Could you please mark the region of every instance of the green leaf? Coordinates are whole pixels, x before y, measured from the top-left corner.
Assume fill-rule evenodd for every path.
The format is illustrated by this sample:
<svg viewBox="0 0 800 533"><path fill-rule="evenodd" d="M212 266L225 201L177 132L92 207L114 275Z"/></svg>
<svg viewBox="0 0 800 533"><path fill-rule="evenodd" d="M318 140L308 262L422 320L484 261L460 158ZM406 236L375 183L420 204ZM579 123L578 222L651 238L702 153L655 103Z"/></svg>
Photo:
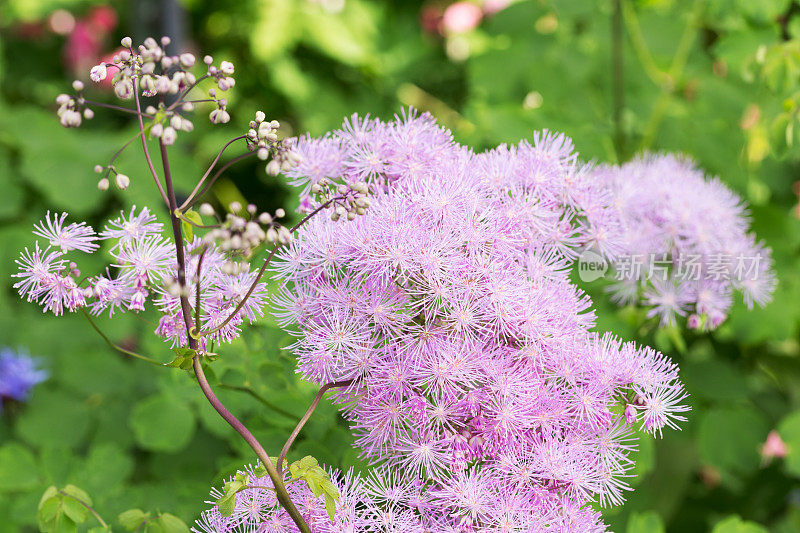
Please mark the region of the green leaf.
<svg viewBox="0 0 800 533"><path fill-rule="evenodd" d="M74 447L79 445L83 440L89 428L89 417L85 403L80 401L73 396L60 392L41 390L34 395L27 409L19 419L16 430L20 437L26 441L36 446L59 446Z"/></svg>
<svg viewBox="0 0 800 533"><path fill-rule="evenodd" d="M175 452L184 448L190 441L195 429L195 419L194 414L190 408L174 399L162 394L148 397L136 404L129 420L129 424L133 431L137 443L145 449L163 452Z"/></svg>
<svg viewBox="0 0 800 533"><path fill-rule="evenodd" d="M665 527L661 518L655 511L646 511L641 513L637 512L632 513L628 520L627 524L626 533L664 533Z"/></svg>
<svg viewBox="0 0 800 533"><path fill-rule="evenodd" d="M68 497L63 497L63 509L65 514L76 523L83 523L89 518L90 514L89 510L83 505L75 499Z"/></svg>
<svg viewBox="0 0 800 533"><path fill-rule="evenodd" d="M701 459L708 464L731 473L744 475L757 469L760 463L759 447L766 437L769 427L764 417L752 408L723 407L710 409L705 412L699 422L698 435L698 445Z"/></svg>
<svg viewBox="0 0 800 533"><path fill-rule="evenodd" d="M164 533L189 533L189 528L180 518L168 513L163 513L159 518L159 523Z"/></svg>
<svg viewBox="0 0 800 533"><path fill-rule="evenodd" d="M232 515L235 509L236 502L235 501L235 495L231 494L232 495L225 495L216 500L215 502L222 517L227 517Z"/></svg>
<svg viewBox="0 0 800 533"><path fill-rule="evenodd" d="M335 510L336 500L332 495L325 493L325 504L327 513L332 523L334 522Z"/></svg>
<svg viewBox="0 0 800 533"><path fill-rule="evenodd" d="M711 533L769 533L766 528L755 522L742 520L738 515L732 515L716 524Z"/></svg>
<svg viewBox="0 0 800 533"><path fill-rule="evenodd" d="M0 447L0 492L24 490L31 488L37 485L38 470L33 456L31 452L20 444L13 442Z"/></svg>
<svg viewBox="0 0 800 533"><path fill-rule="evenodd" d="M785 468L792 475L800 477L800 410L796 410L785 417L778 425L777 430L781 438L786 444L788 448L788 452L785 458Z"/></svg>
<svg viewBox="0 0 800 533"><path fill-rule="evenodd" d="M194 237L193 230L194 226L185 220L181 220L182 229L184 237L188 242L192 242ZM183 212L183 217L188 220L197 225L202 225L203 221L200 215L192 209L190 209L184 213Z"/></svg>
<svg viewBox="0 0 800 533"><path fill-rule="evenodd" d="M139 527L142 523L150 518L150 513L137 508L138 509L130 509L119 514L117 519L121 526L127 530L132 531Z"/></svg>

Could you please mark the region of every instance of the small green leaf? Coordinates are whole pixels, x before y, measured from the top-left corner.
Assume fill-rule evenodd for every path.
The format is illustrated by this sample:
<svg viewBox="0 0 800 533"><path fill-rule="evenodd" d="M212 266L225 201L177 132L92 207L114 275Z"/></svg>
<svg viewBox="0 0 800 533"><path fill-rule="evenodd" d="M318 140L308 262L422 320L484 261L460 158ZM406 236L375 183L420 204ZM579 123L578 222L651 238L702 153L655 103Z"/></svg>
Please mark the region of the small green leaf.
<svg viewBox="0 0 800 533"><path fill-rule="evenodd" d="M227 517L232 515L234 511L236 503L235 500L235 494L226 494L215 501L217 506L222 517Z"/></svg>
<svg viewBox="0 0 800 533"><path fill-rule="evenodd" d="M163 513L159 518L159 523L164 533L189 533L189 528L184 522L174 515L167 513Z"/></svg>
<svg viewBox="0 0 800 533"><path fill-rule="evenodd" d="M716 524L711 533L768 533L767 529L759 524L751 521L745 521L736 515L732 515Z"/></svg>
<svg viewBox="0 0 800 533"><path fill-rule="evenodd" d="M196 225L202 225L203 223L201 216L196 212L192 209L190 209L183 214L181 221L183 233L185 238L188 242L192 242L194 237L193 232L194 226L185 219L187 219Z"/></svg>
<svg viewBox="0 0 800 533"><path fill-rule="evenodd" d="M70 484L64 487L63 492L70 496L78 499L91 506L92 505L92 501L89 495L84 491L78 487Z"/></svg>
<svg viewBox="0 0 800 533"><path fill-rule="evenodd" d="M142 523L150 518L150 514L148 511L147 513L137 508L138 509L131 509L119 514L117 520L127 531L132 531L139 527Z"/></svg>
<svg viewBox="0 0 800 533"><path fill-rule="evenodd" d="M327 513L332 523L334 522L336 499L329 494L325 493L325 504Z"/></svg>
<svg viewBox="0 0 800 533"><path fill-rule="evenodd" d="M63 500L63 510L66 515L76 523L84 523L89 517L89 510L82 504L78 501L70 497L65 497Z"/></svg>

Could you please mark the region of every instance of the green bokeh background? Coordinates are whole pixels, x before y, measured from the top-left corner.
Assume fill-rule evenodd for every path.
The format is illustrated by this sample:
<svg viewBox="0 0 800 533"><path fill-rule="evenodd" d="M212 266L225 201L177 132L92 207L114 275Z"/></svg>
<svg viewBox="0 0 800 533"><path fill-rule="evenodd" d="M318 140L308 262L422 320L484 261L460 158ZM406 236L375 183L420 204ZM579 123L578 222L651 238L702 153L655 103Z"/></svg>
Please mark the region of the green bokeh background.
<svg viewBox="0 0 800 533"><path fill-rule="evenodd" d="M779 284L773 303L752 313L738 305L720 330L702 335L656 328L638 309L614 309L598 286L587 287L598 307L598 328L655 346L679 361L694 411L681 432L668 432L662 440L643 439L628 504L604 512L613 530L634 533L713 531L717 532L800 532L800 346L797 335L800 316L800 232L795 185L800 177L800 3L789 0L531 0L514 2L465 34L450 35L424 30L422 23L447 7L448 1L184 0L172 22L182 24L185 46L235 63L237 84L229 96L232 124L212 128L198 111L195 133L182 135L173 155L178 193L186 193L222 144L243 130L257 108L284 123L284 133L325 133L355 111L387 118L407 105L432 112L460 141L479 149L530 137L534 130L548 128L569 134L585 161L622 162L644 149L685 152L750 202L754 230L773 248ZM65 210L97 227L109 216L132 205L158 205L141 157L133 148L117 162L133 183L126 193L97 191L93 166L104 161L136 131L129 120L97 109L97 117L77 131L59 127L53 102L75 76L63 59L68 40L50 29L51 15L61 8L81 20L99 3L71 0L5 0L0 3L0 313L0 345L24 347L40 358L53 377L36 388L27 405L8 405L0 419L0 532L36 531L36 506L46 486L74 483L88 492L107 521L129 507L173 513L190 524L204 507L208 489L254 458L244 443L217 418L188 374L128 359L111 350L79 314L56 319L17 299L9 280L20 249L32 243L31 226L48 209ZM275 454L316 391L296 378L288 337L266 319L223 352L213 368L220 397L254 432L268 450ZM348 430L331 407L323 403L297 443L294 459L310 453L329 465L362 468ZM209 200L220 204L244 197L267 209L297 205L293 193L251 161L229 171ZM123 35L163 34L165 2L109 1L120 22L100 43L101 53L112 51ZM171 351L151 334L157 316L146 314L97 321L114 341L166 361ZM766 463L758 453L770 429L777 429L790 448L787 458ZM100 258L89 258L79 266L87 273L101 267ZM623 66L617 91L612 74L615 54ZM105 90L90 88L93 99L112 101ZM616 12L621 49L613 47Z"/></svg>

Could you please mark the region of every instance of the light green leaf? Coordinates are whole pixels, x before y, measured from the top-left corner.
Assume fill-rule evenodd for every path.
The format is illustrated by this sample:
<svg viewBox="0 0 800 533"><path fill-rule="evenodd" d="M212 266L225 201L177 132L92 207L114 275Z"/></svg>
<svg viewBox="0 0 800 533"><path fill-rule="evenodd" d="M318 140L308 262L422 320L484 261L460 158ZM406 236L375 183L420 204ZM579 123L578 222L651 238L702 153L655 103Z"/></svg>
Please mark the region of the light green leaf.
<svg viewBox="0 0 800 533"><path fill-rule="evenodd" d="M168 513L163 513L159 518L159 523L164 533L189 533L189 528L185 523L177 517Z"/></svg>
<svg viewBox="0 0 800 533"><path fill-rule="evenodd" d="M141 509L130 509L118 515L117 520L126 530L131 531L135 530L138 527L146 520L150 518L150 513L142 511Z"/></svg>
<svg viewBox="0 0 800 533"><path fill-rule="evenodd" d="M190 441L195 429L195 417L191 409L185 405L165 395L153 395L137 403L132 412L129 421L129 425L133 430L136 442L144 448L149 450L165 452L175 452L184 448Z"/></svg>
<svg viewBox="0 0 800 533"><path fill-rule="evenodd" d="M20 444L11 442L0 447L0 492L7 491L15 491L28 489L37 485L38 470L33 454Z"/></svg>
<svg viewBox="0 0 800 533"><path fill-rule="evenodd" d="M755 522L742 520L739 516L733 515L716 524L711 533L769 533L766 528Z"/></svg>

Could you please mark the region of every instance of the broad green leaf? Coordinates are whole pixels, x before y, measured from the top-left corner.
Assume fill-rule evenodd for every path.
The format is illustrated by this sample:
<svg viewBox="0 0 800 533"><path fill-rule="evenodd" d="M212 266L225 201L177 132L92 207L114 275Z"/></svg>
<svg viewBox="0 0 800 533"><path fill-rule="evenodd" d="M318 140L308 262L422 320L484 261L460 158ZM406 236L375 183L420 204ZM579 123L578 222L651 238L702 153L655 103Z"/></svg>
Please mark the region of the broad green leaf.
<svg viewBox="0 0 800 533"><path fill-rule="evenodd" d="M796 410L785 417L778 426L777 430L782 439L787 445L788 449L788 453L785 459L785 467L787 471L795 476L800 477L800 410Z"/></svg>
<svg viewBox="0 0 800 533"><path fill-rule="evenodd" d="M663 522L660 516L653 511L646 511L644 512L636 512L632 513L628 520L626 531L626 533L665 533L665 528Z"/></svg>
<svg viewBox="0 0 800 533"><path fill-rule="evenodd" d="M189 533L189 528L184 522L174 515L167 513L160 514L160 516L158 521L164 533Z"/></svg>
<svg viewBox="0 0 800 533"><path fill-rule="evenodd" d="M166 452L175 452L184 448L189 442L194 432L195 426L195 419L194 414L190 408L167 395L160 394L148 397L136 404L129 420L129 424L134 434L137 443L147 450Z"/></svg>
<svg viewBox="0 0 800 533"><path fill-rule="evenodd" d="M739 516L732 515L717 523L713 528L712 533L769 533L766 528L755 522L742 520Z"/></svg>
<svg viewBox="0 0 800 533"><path fill-rule="evenodd" d="M766 437L769 428L766 419L753 408L720 407L707 410L699 421L698 436L698 445L701 459L708 464L735 474L746 474L758 468L760 462L759 447Z"/></svg>
<svg viewBox="0 0 800 533"><path fill-rule="evenodd" d="M37 485L38 469L34 457L30 451L18 443L11 442L0 447L0 492L9 491L15 491L28 489Z"/></svg>
<svg viewBox="0 0 800 533"><path fill-rule="evenodd" d="M17 423L17 432L22 439L36 446L61 446L74 447L79 445L83 440L89 428L89 416L85 404L74 397L65 393L45 390L39 390L34 394L28 407Z"/></svg>
<svg viewBox="0 0 800 533"><path fill-rule="evenodd" d="M133 531L143 523L146 520L150 519L150 513L142 511L141 509L130 509L119 514L117 518L118 521L122 527L129 531Z"/></svg>

